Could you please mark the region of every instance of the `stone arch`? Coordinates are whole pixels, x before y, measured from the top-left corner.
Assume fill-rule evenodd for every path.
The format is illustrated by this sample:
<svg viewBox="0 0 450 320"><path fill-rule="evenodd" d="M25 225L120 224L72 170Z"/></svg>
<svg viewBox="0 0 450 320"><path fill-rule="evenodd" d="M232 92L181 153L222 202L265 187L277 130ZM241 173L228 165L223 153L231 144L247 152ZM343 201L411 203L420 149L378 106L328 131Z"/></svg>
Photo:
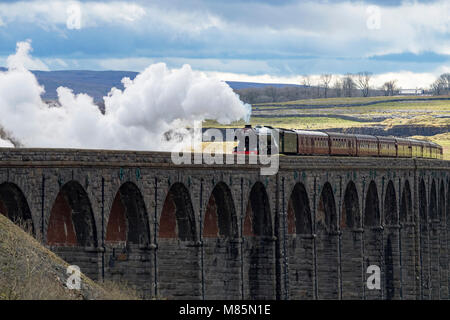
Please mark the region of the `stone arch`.
<svg viewBox="0 0 450 320"><path fill-rule="evenodd" d="M214 238L218 237L227 238L233 238L238 237L237 216L231 191L224 182L219 182L214 188L209 199L205 212L203 224L203 237L208 238Z"/></svg>
<svg viewBox="0 0 450 320"><path fill-rule="evenodd" d="M340 225L342 229L347 228L351 229L360 227L360 221L359 198L355 183L351 180L347 185L344 194L344 200L342 206L342 214L341 218Z"/></svg>
<svg viewBox="0 0 450 320"><path fill-rule="evenodd" d="M251 189L248 203L246 215L244 223L244 236L272 236L272 221L271 217L269 201L266 190L264 186L261 182L256 182Z"/></svg>
<svg viewBox="0 0 450 320"><path fill-rule="evenodd" d="M9 218L12 221L24 227L29 230L35 235L35 230L30 209L28 203L24 194L20 188L16 184L9 182L5 182L0 185L0 214L2 214Z"/></svg>
<svg viewBox="0 0 450 320"><path fill-rule="evenodd" d="M439 189L438 214L438 219L445 224L446 222L446 210L445 199L446 201L445 192L445 188L444 181L441 181Z"/></svg>
<svg viewBox="0 0 450 320"><path fill-rule="evenodd" d="M430 191L429 204L429 220L436 220L439 218L438 215L437 194L437 191L436 184L435 180L433 178Z"/></svg>
<svg viewBox="0 0 450 320"><path fill-rule="evenodd" d="M290 196L288 204L288 234L312 234L312 230L311 213L308 195L305 186L301 183L297 183L294 187Z"/></svg>
<svg viewBox="0 0 450 320"><path fill-rule="evenodd" d="M386 241L384 244L384 275L385 299L390 300L394 299L398 293L398 285L397 281L400 277L398 273L399 271L398 251L393 248L395 248L395 244L398 240L398 230L396 227L398 224L397 203L397 199L394 184L390 179L386 189L384 200L384 214L385 233L387 234Z"/></svg>
<svg viewBox="0 0 450 320"><path fill-rule="evenodd" d="M143 294L143 297L150 297L152 293L152 284L150 280L152 278L151 267L151 261L152 255L147 249L150 243L150 232L148 215L142 194L137 186L132 182L125 182L120 187L115 196L111 209L107 223L105 242L105 254L107 262L105 277L118 281L126 281L129 285L134 286Z"/></svg>
<svg viewBox="0 0 450 320"><path fill-rule="evenodd" d="M439 299L448 298L448 256L446 222L446 214L445 210L446 208L445 187L443 179L440 184L439 190L438 203L438 215L439 223L437 226L437 230L439 235L438 240L438 244L437 249L438 253L439 279Z"/></svg>
<svg viewBox="0 0 450 320"><path fill-rule="evenodd" d="M83 187L76 181L71 180L62 186L56 198L52 207L48 224L46 241L48 245L55 246L76 246L97 247L97 235L95 221L89 197Z"/></svg>
<svg viewBox="0 0 450 320"><path fill-rule="evenodd" d="M334 195L333 190L330 183L326 182L321 192L317 211L316 220L318 229L322 229L328 232L337 232L337 217L336 204Z"/></svg>
<svg viewBox="0 0 450 320"><path fill-rule="evenodd" d="M364 266L363 270L367 270L370 265L378 265L382 271L383 270L384 256L383 251L384 247L383 240L383 231L381 227L381 218L378 193L376 183L372 180L369 185L366 195L363 221L364 229L363 241L364 261ZM382 290L365 290L365 299L382 299ZM381 281L385 280L381 274Z"/></svg>
<svg viewBox="0 0 450 320"><path fill-rule="evenodd" d="M314 286L313 282L314 276L313 259L314 255L313 250L314 241L312 236L313 228L308 194L305 187L302 183L296 183L289 197L287 212L287 240L289 244L287 249L288 253L289 269L289 298L296 300L314 299Z"/></svg>
<svg viewBox="0 0 450 320"><path fill-rule="evenodd" d="M376 185L374 181L371 181L368 188L366 196L364 215L364 226L367 227L380 226L381 222L378 193Z"/></svg>
<svg viewBox="0 0 450 320"><path fill-rule="evenodd" d="M271 216L268 196L264 185L258 181L253 186L250 191L244 224L243 233L245 238L246 246L243 253L244 257L246 270L245 274L248 280L248 284L246 287L246 293L247 299L274 299L275 293L275 265L273 260L275 255L275 248L272 236L272 220Z"/></svg>
<svg viewBox="0 0 450 320"><path fill-rule="evenodd" d="M423 179L421 179L419 183L419 190L418 194L419 198L419 220L425 227L428 222L427 201L427 195L425 183Z"/></svg>
<svg viewBox="0 0 450 320"><path fill-rule="evenodd" d="M51 209L46 236L46 243L59 255L65 260L71 264L78 265L83 273L94 279L98 278L99 271L98 267L97 236L97 229L95 223L94 215L89 197L83 187L76 181L72 180L63 185L60 189ZM85 249L90 247L90 251Z"/></svg>
<svg viewBox="0 0 450 320"><path fill-rule="evenodd" d="M363 296L363 287L364 279L361 278L362 262L362 234L359 229L361 228L361 216L360 211L359 198L356 186L353 181L349 181L346 187L342 204L342 212L340 220L340 228L342 232L341 240L342 256L341 260L342 276L342 299L361 299Z"/></svg>
<svg viewBox="0 0 450 320"><path fill-rule="evenodd" d="M202 297L201 264L200 266L201 248L197 244L196 220L189 190L181 182L177 182L170 187L165 198L159 222L159 229L157 241L158 249L157 253L158 269L157 273L158 295L163 298L174 299L198 299Z"/></svg>
<svg viewBox="0 0 450 320"><path fill-rule="evenodd" d="M420 249L419 253L420 267L421 289L421 299L429 299L431 295L431 289L430 291L431 283L430 271L429 242L429 220L427 194L425 182L422 178L419 182L418 192L419 212L419 219L420 223L419 236Z"/></svg>
<svg viewBox="0 0 450 320"><path fill-rule="evenodd" d="M334 193L330 183L326 182L323 187L320 196L316 214L317 246L317 293L319 299L337 299L339 296L339 280L338 267L339 263L338 250L339 242L337 228L337 213Z"/></svg>
<svg viewBox="0 0 450 320"><path fill-rule="evenodd" d="M138 187L133 182L126 182L121 185L115 196L111 209L107 225L105 242L109 243L114 242L123 242L133 244L138 244L146 246L150 243L150 234L148 214L145 205L143 197Z"/></svg>
<svg viewBox="0 0 450 320"><path fill-rule="evenodd" d="M183 241L195 241L197 238L196 226L195 221L195 216L189 191L182 183L175 183L170 188L165 199L160 219L159 232L158 236L161 238L178 238Z"/></svg>
<svg viewBox="0 0 450 320"><path fill-rule="evenodd" d="M239 235L235 208L231 191L224 182L218 182L212 191L206 208L203 226L203 239L205 287L205 299L227 299L241 295L239 278L235 275L240 273L240 259L238 242L234 241Z"/></svg>
<svg viewBox="0 0 450 320"><path fill-rule="evenodd" d="M397 225L398 223L397 204L397 199L394 184L391 179L389 181L386 190L384 201L384 221L385 225Z"/></svg>
<svg viewBox="0 0 450 320"><path fill-rule="evenodd" d="M402 294L403 298L408 300L412 299L416 299L416 270L417 262L415 257L417 256L416 246L416 234L414 222L412 195L410 184L408 180L406 180L403 187L402 192L399 211L400 231L400 243L402 267Z"/></svg>
<svg viewBox="0 0 450 320"><path fill-rule="evenodd" d="M413 214L411 190L410 185L408 180L406 180L403 189L401 199L399 214L399 219L400 223L413 222L414 220Z"/></svg>
<svg viewBox="0 0 450 320"><path fill-rule="evenodd" d="M435 179L432 179L431 184L428 207L429 213L429 217L428 221L429 227L429 250L430 272L430 282L431 286L430 288L431 300L439 299L440 295L440 269L439 262L440 240L439 242L440 234L440 217L438 213L438 194L437 190L438 186Z"/></svg>

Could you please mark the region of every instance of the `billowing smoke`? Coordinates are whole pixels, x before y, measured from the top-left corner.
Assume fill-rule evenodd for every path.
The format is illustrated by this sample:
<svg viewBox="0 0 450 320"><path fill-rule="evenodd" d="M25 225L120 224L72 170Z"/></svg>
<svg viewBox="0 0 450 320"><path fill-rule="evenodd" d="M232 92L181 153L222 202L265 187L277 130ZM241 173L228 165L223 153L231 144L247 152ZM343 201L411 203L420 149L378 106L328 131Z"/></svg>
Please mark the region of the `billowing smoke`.
<svg viewBox="0 0 450 320"><path fill-rule="evenodd" d="M14 146L10 141L6 140L4 140L0 138L0 147L6 147L11 148L9 147L14 147Z"/></svg>
<svg viewBox="0 0 450 320"><path fill-rule="evenodd" d="M45 89L39 85L34 75L25 68L24 63L31 59L30 54L31 47L29 42L18 42L16 54L8 57L7 64L8 70L0 73L0 125L11 138L25 147L47 147L152 150L166 151L181 147L178 139L167 140L167 132L177 132L179 137L188 134L186 128L191 127L194 121L213 119L223 124L242 119L248 121L251 109L249 105L244 104L226 83L191 69L188 64L179 69L169 70L164 63L152 64L133 80L123 78L124 91L113 87L106 98L104 96L105 114L101 113L91 97L85 94L75 94L69 89L61 86L57 90L59 107L50 107L40 98ZM3 138L0 142L0 146L11 146L10 142Z"/></svg>

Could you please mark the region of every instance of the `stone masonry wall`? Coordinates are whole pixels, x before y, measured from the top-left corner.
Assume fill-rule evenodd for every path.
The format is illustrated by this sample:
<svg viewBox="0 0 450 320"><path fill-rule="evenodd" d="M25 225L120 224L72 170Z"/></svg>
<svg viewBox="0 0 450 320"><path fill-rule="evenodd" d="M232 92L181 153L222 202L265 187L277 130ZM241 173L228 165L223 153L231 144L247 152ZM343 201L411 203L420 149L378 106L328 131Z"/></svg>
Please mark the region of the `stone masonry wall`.
<svg viewBox="0 0 450 320"><path fill-rule="evenodd" d="M450 163L440 160L280 156L280 168L275 176L260 176L260 165L173 165L169 153L55 149L0 149L0 192L7 194L20 190L23 196L14 199L20 208L28 206L35 234L45 242L49 233L51 239L56 239L70 216L76 217L77 241L91 237L96 240L96 247L79 245L71 238L71 246L49 246L52 250L96 280L109 279L124 280L140 289L145 296L181 299L448 299L450 279L448 249L450 231ZM138 209L141 215L128 215L125 222L114 222L116 226L140 233L127 236L139 243L113 244L105 242L110 213L119 190L125 183L132 184L138 193L125 194L128 213ZM173 212L175 237L159 236L160 228L168 228L161 219L168 192L176 184L187 190L177 206ZM288 216L288 206L294 187L299 184L304 185L311 222L311 233L287 227L290 222L301 226L302 208L297 208ZM264 210L253 200L253 219L270 219L263 222L272 229L261 237L247 233L245 220L251 192L257 183L259 192L254 196L264 202ZM58 196L65 186L84 191L68 200L61 223L50 225L52 209ZM215 236L215 224L224 224L222 202L233 208L232 233ZM374 264L381 268L381 290L369 290L366 285L368 266ZM207 212L213 190L220 183L226 187L225 201L215 201L216 210ZM350 226L343 223L345 198L353 201L354 224ZM93 214L92 226L84 231L83 226L92 222L89 217L83 225L80 208ZM365 223L365 211L377 216L371 225ZM354 183L356 194L346 198L347 185ZM186 227L193 232L192 239L181 239ZM385 220L385 208L389 208L394 223ZM137 217L146 217L145 228L139 227ZM377 196L367 196L370 183L376 187L370 190ZM394 199L396 206L385 205ZM387 190L389 183L396 191ZM324 221L328 224L326 229L321 228ZM209 220L204 231L206 214ZM57 206L54 215L62 211ZM122 236L123 230L115 230Z"/></svg>

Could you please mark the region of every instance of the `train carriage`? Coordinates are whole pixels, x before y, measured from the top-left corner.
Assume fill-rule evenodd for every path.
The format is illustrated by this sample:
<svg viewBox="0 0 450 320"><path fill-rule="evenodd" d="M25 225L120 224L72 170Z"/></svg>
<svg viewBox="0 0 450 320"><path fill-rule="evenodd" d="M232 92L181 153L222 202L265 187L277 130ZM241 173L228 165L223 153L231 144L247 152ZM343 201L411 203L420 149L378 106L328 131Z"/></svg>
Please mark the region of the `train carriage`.
<svg viewBox="0 0 450 320"><path fill-rule="evenodd" d="M362 135L359 134L355 135L356 138L357 156L378 156L378 141L376 137L375 136L367 135Z"/></svg>
<svg viewBox="0 0 450 320"><path fill-rule="evenodd" d="M379 148L379 156L382 157L397 157L396 142L395 138L389 137L383 137L377 136Z"/></svg>
<svg viewBox="0 0 450 320"><path fill-rule="evenodd" d="M292 129L290 130L277 128L257 126L253 129L249 124L244 128L236 131L236 140L239 140L239 146L234 149L234 153L256 154L260 154L260 144L263 143L262 147L265 149L264 144L267 143L269 154L277 152L282 154L303 155L358 156L393 157L406 158L424 158L443 159L443 147L435 143L409 138L388 137L365 135L356 135L331 132L309 131ZM274 136L274 131L279 134ZM275 140L277 135L280 140Z"/></svg>
<svg viewBox="0 0 450 320"><path fill-rule="evenodd" d="M401 138L397 138L396 136L395 141L396 139L397 157L405 158L403 157L411 158L412 156L412 147L410 139Z"/></svg>
<svg viewBox="0 0 450 320"><path fill-rule="evenodd" d="M298 147L298 154L303 155L329 155L329 138L328 134L321 132L314 131L294 130L297 135Z"/></svg>
<svg viewBox="0 0 450 320"><path fill-rule="evenodd" d="M432 158L432 144L431 146L430 142L425 141L423 142L422 142L424 146L423 151L424 149L423 157L426 158Z"/></svg>
<svg viewBox="0 0 450 320"><path fill-rule="evenodd" d="M442 148L441 146L437 144L432 142L428 142L430 146L431 152L431 158L436 159L442 159Z"/></svg>
<svg viewBox="0 0 450 320"><path fill-rule="evenodd" d="M424 146L423 142L415 139L412 139L410 138L412 149L412 157L415 158L422 158L424 153Z"/></svg>
<svg viewBox="0 0 450 320"><path fill-rule="evenodd" d="M326 132L329 136L330 148L330 155L336 155L357 156L357 141L355 135L344 134L331 132Z"/></svg>

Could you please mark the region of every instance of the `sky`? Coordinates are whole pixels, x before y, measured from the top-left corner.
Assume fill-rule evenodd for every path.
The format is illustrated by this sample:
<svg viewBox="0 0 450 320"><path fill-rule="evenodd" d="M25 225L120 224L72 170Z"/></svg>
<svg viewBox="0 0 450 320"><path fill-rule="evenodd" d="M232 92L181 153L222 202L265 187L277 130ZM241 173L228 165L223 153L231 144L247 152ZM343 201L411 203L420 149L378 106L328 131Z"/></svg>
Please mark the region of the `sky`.
<svg viewBox="0 0 450 320"><path fill-rule="evenodd" d="M0 4L0 65L5 66L7 57L16 51L16 42L31 40L33 51L26 67L35 70L117 70L142 71L151 64L163 62L170 68L179 68L188 63L194 69L224 80L268 82L301 83L303 74L313 75L312 79L318 79L322 73L341 74L369 71L373 73L372 85L377 86L388 80L395 80L403 88L428 87L441 73L450 72L450 0L426 1L353 1L233 0L221 1L213 0L121 1L18 1L2 0Z"/></svg>

